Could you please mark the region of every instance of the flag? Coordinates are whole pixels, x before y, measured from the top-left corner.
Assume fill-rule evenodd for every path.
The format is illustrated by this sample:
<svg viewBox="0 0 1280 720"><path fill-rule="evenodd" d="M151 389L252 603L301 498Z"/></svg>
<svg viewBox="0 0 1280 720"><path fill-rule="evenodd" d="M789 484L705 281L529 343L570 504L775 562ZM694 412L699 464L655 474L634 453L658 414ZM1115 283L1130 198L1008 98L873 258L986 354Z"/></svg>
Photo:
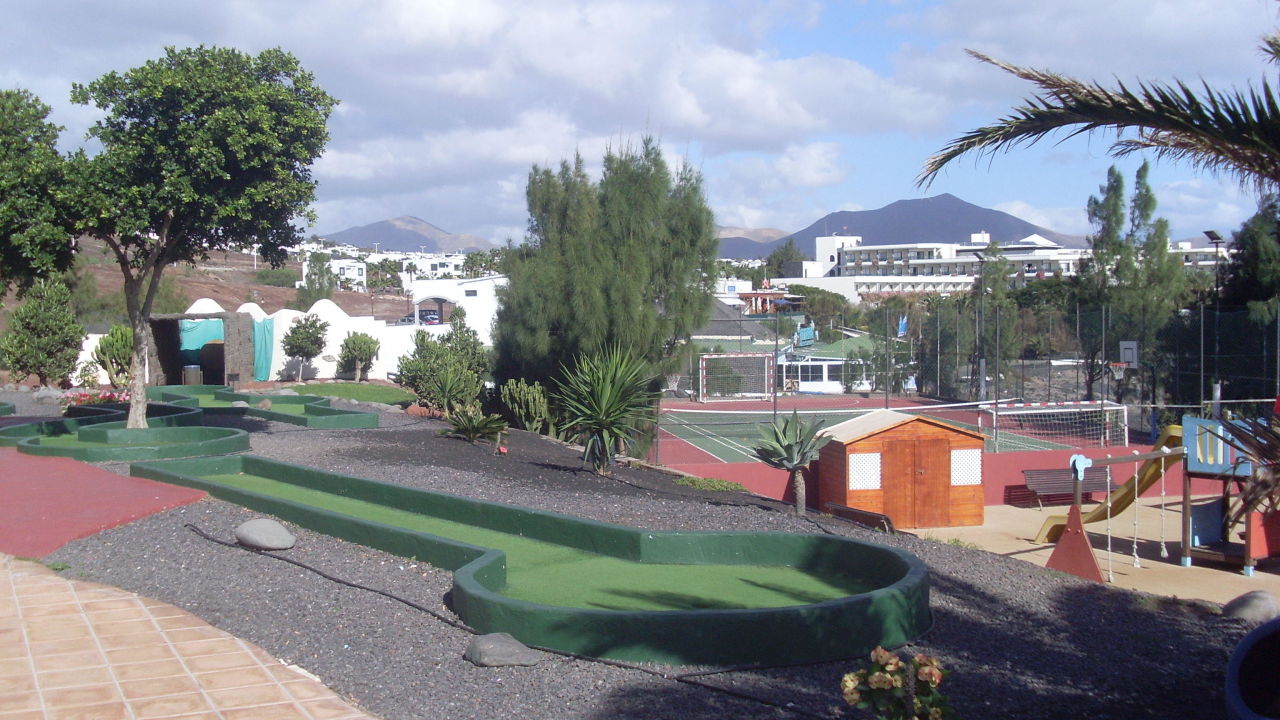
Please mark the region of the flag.
<svg viewBox="0 0 1280 720"><path fill-rule="evenodd" d="M899 320L897 333L897 337L901 338L906 336L908 327L907 315L902 315Z"/></svg>

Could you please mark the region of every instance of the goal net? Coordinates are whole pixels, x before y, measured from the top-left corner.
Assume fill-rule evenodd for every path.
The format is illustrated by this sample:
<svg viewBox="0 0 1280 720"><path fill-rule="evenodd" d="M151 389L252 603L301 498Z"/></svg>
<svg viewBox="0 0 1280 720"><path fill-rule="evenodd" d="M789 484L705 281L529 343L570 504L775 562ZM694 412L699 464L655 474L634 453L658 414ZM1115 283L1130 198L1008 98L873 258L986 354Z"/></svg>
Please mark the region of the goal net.
<svg viewBox="0 0 1280 720"><path fill-rule="evenodd" d="M699 355L698 390L698 399L703 402L718 400L767 398L773 396L775 383L774 356L770 353L708 353Z"/></svg>
<svg viewBox="0 0 1280 720"><path fill-rule="evenodd" d="M982 426L987 435L997 434L991 431L996 429L1002 440L1025 440L1033 444L1040 442L1076 447L1103 447L1124 446L1128 444L1128 430L1126 408L1120 404L1105 401L1101 402L1025 403L989 404L983 407Z"/></svg>

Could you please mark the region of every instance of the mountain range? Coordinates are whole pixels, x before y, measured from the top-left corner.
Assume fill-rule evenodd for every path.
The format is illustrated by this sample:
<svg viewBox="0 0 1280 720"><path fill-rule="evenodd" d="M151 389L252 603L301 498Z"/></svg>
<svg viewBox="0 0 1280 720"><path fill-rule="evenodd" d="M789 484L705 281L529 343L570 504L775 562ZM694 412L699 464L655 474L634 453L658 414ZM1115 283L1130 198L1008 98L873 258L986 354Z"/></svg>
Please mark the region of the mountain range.
<svg viewBox="0 0 1280 720"><path fill-rule="evenodd" d="M990 234L992 243L1007 244L1037 234L1068 247L1085 247L1085 238L1060 233L1025 221L1007 213L974 205L947 193L929 198L900 200L875 210L831 212L800 231L773 237L758 234L752 237L729 228L721 230L720 257L741 259L764 258L790 238L801 252L812 256L814 237L832 235L861 236L865 245L878 245L912 243L968 243L971 234L984 231Z"/></svg>
<svg viewBox="0 0 1280 720"><path fill-rule="evenodd" d="M326 240L363 248L376 248L383 251L449 253L491 249L495 246L486 239L472 235L450 233L422 219L410 215L350 228L324 236Z"/></svg>
<svg viewBox="0 0 1280 720"><path fill-rule="evenodd" d="M915 243L968 243L971 234L984 231L990 234L992 242L1006 244L1037 234L1068 247L1085 247L1085 238L1060 233L1031 223L1004 212L974 205L948 193L928 198L900 200L875 210L831 212L803 229L791 233L775 228L718 227L719 257L743 259L764 258L789 239L806 255L812 255L814 237L826 235L862 236L864 245ZM358 247L393 251L461 252L492 249L494 244L479 236L450 233L418 217L403 216L352 228L327 235L325 239Z"/></svg>

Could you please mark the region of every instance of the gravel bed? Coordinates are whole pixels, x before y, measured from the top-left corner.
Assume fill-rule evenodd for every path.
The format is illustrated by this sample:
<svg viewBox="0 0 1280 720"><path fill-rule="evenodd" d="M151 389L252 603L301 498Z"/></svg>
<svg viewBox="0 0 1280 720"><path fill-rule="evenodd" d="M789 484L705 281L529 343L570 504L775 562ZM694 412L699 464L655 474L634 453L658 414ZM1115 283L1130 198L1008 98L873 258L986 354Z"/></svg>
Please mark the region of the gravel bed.
<svg viewBox="0 0 1280 720"><path fill-rule="evenodd" d="M783 504L735 493L700 493L673 484L666 473L622 467L611 480L586 472L572 449L533 435L513 432L508 456L437 434L443 424L388 412L377 430L320 431L255 420L210 418L215 423L251 429L254 454L338 472L654 529L743 530L834 533L903 547L923 558L931 570L934 629L903 651L937 654L950 674L943 686L961 718L1223 718L1222 688L1229 653L1248 628L1217 616L1215 605L1182 602L1089 583L1003 556L905 535L885 536L827 517L795 518ZM800 667L729 672L700 678L706 684L767 699L773 706L631 669L550 655L534 668L480 669L461 659L470 634L380 595L346 587L284 562L207 542L183 526L190 522L223 539L254 512L208 499L72 543L45 559L69 565L66 573L118 586L177 605L308 670L361 707L385 718L731 718L860 717L839 698L839 677L857 666L855 660ZM453 617L445 605L450 573L301 529L297 547L283 554L345 579L393 593ZM649 667L672 675L701 668Z"/></svg>

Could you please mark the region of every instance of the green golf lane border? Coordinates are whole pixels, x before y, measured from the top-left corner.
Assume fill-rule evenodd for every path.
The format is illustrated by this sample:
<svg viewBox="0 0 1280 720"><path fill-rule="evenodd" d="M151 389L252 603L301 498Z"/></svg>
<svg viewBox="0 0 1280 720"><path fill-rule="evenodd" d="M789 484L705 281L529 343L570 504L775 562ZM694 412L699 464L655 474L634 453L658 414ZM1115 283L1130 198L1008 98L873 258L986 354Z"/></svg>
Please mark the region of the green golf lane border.
<svg viewBox="0 0 1280 720"><path fill-rule="evenodd" d="M454 571L451 606L466 623L479 632L507 632L528 644L596 657L669 664L779 664L830 661L863 655L875 646L896 647L922 635L930 625L928 568L906 551L838 536L783 533L649 531L511 505L477 500L292 465L249 455L133 463L130 474L204 490L216 497L285 519L316 531ZM245 473L359 500L640 563L786 565L819 575L853 578L878 589L822 602L771 608L639 611L589 609L538 604L502 595L507 579L506 553L423 532L409 530L215 482L209 476Z"/></svg>
<svg viewBox="0 0 1280 720"><path fill-rule="evenodd" d="M0 428L0 446L15 447L27 438L52 437L74 434L84 427L109 424L122 428L127 417L128 405L111 403L105 404L73 406L66 409L64 417ZM149 402L147 408L148 424L151 428L200 426L203 420L203 413L199 408L173 404Z"/></svg>
<svg viewBox="0 0 1280 720"><path fill-rule="evenodd" d="M116 462L187 457L245 452L251 448L248 432L239 429L196 426L184 427L158 427L143 429L127 429L121 421L94 424L78 428L73 436L69 433L53 436L43 436L24 438L17 443L17 451L28 455L66 457L87 462Z"/></svg>
<svg viewBox="0 0 1280 720"><path fill-rule="evenodd" d="M366 429L379 427L379 419L376 413L336 408L331 407L329 398L312 395L267 395L237 392L223 385L168 385L147 387L147 399L200 408L209 414L245 415L271 421L277 421L317 429ZM264 399L272 401L272 410L255 407ZM249 407L230 407L236 400L247 403ZM297 411L285 411L280 407L297 408ZM203 398L209 398L210 404L202 403Z"/></svg>
<svg viewBox="0 0 1280 720"><path fill-rule="evenodd" d="M14 415L16 411L16 407L14 404L5 402L0 402L0 416Z"/></svg>

